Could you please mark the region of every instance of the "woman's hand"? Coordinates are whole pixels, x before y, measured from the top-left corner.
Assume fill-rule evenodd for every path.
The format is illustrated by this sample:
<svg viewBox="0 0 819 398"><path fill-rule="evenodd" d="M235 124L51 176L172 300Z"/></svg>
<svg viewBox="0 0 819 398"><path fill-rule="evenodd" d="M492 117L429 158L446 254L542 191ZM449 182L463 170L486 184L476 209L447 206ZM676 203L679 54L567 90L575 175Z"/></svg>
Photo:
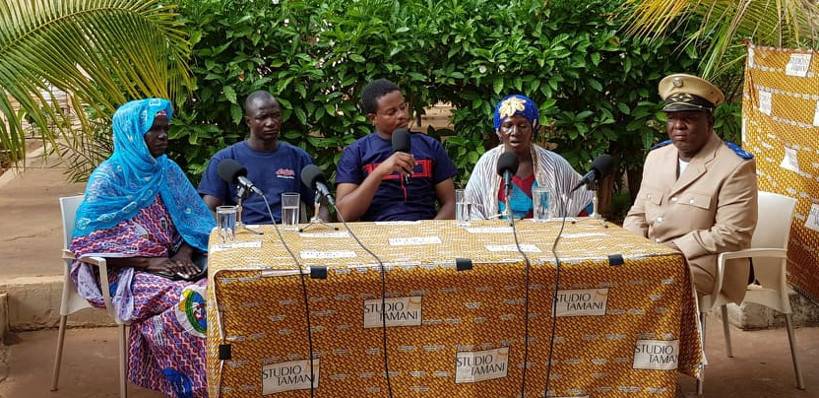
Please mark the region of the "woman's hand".
<svg viewBox="0 0 819 398"><path fill-rule="evenodd" d="M171 275L179 275L183 277L187 277L196 273L200 270L191 262L189 254L188 256L177 254L174 258L162 257L149 258L146 270L153 272ZM187 257L187 264L185 261L185 257Z"/></svg>
<svg viewBox="0 0 819 398"><path fill-rule="evenodd" d="M146 258L147 264L145 270L152 272L173 275L176 273L177 266L170 258L166 257L153 257L149 258Z"/></svg>
<svg viewBox="0 0 819 398"><path fill-rule="evenodd" d="M169 259L177 266L177 273L186 276L194 275L200 271L198 267L194 264L191 258L191 252L187 250L180 250L179 252Z"/></svg>

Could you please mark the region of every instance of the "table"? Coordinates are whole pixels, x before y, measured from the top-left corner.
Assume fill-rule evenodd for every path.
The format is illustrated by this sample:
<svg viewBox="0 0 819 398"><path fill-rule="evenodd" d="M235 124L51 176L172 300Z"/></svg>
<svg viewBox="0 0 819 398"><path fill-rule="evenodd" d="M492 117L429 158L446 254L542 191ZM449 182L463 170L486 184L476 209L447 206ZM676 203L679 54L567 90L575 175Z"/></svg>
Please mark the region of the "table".
<svg viewBox="0 0 819 398"><path fill-rule="evenodd" d="M557 250L561 265L557 323L553 343L551 307L557 264L550 250L560 228L560 222L537 223L529 220L517 222L519 241L530 257L528 366L526 374L526 394L543 397L550 346L554 347L549 389L554 396L625 397L673 397L678 372L697 377L703 357L692 284L682 256L677 251L634 235L616 226L583 219L567 223ZM457 227L453 221L425 221L413 223L350 223L353 232L385 262L387 339L391 389L394 397L518 397L523 376L525 263L515 248L509 224L499 221L473 222L469 228ZM242 231L234 244L220 244L214 233L210 240L208 306L208 380L211 397L245 397L269 395L276 397L310 397L309 349L304 294L300 273L270 225L261 237ZM284 239L299 258L305 273L314 272L304 278L310 313L316 390L315 397L387 397L381 321L381 274L378 264L343 231L320 228L306 232L282 231Z"/></svg>

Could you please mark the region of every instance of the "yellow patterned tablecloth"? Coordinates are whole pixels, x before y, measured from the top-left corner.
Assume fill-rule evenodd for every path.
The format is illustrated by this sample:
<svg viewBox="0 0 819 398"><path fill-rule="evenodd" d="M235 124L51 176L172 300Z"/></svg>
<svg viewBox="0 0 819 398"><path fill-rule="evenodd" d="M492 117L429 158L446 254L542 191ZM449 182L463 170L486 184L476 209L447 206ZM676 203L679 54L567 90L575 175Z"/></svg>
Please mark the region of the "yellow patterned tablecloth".
<svg viewBox="0 0 819 398"><path fill-rule="evenodd" d="M473 223L470 228L459 228L451 221L427 221L403 224L354 223L351 228L386 264L387 349L392 397L517 397L521 393L524 351L524 261L515 250L511 232L501 221ZM582 397L673 397L678 371L696 377L703 357L690 278L680 254L609 224L606 228L589 220L567 224L557 251L561 264L558 312L549 389L553 396ZM242 232L233 246L220 245L215 235L211 237L208 300L208 378L211 397L309 397L308 340L304 293L294 262L269 226L262 237ZM381 322L381 275L377 263L344 232L318 229L305 234L283 230L284 238L306 269L327 270L326 279L305 277L310 315L317 397L387 397ZM528 396L544 396L552 327L551 304L557 268L551 249L560 223L518 222L520 243L530 256L528 369L525 388ZM457 269L456 258L471 259L471 268ZM219 360L220 347L231 350L229 359Z"/></svg>
<svg viewBox="0 0 819 398"><path fill-rule="evenodd" d="M810 50L782 49L749 45L745 73L742 114L743 140L744 147L756 156L760 190L777 193L795 198L797 202L793 217L788 250L788 272L789 282L815 301L819 301L819 52Z"/></svg>

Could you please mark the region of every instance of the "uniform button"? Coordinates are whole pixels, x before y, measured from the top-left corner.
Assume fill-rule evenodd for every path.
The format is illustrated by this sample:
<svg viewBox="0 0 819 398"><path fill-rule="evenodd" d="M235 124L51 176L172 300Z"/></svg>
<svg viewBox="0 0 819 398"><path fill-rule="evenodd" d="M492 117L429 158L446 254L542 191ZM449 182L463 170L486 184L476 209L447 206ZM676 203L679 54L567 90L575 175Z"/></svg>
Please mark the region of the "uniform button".
<svg viewBox="0 0 819 398"><path fill-rule="evenodd" d="M663 217L657 217L656 222L657 223L662 223L663 221Z"/></svg>
<svg viewBox="0 0 819 398"><path fill-rule="evenodd" d="M689 204L693 204L694 202L694 201L692 198L690 201L689 199Z"/></svg>
<svg viewBox="0 0 819 398"><path fill-rule="evenodd" d="M672 197L671 200L673 202L677 202L678 198L676 197Z"/></svg>
<svg viewBox="0 0 819 398"><path fill-rule="evenodd" d="M660 243L661 241L658 237L657 239L656 237L655 242Z"/></svg>

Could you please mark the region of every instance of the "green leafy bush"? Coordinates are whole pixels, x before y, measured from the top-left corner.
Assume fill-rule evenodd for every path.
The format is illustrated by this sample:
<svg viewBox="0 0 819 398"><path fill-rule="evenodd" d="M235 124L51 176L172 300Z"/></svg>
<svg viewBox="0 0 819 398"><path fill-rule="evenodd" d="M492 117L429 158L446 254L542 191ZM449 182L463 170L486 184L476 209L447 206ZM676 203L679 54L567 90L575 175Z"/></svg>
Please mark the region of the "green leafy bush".
<svg viewBox="0 0 819 398"><path fill-rule="evenodd" d="M697 49L692 47L683 52L676 51L679 41L674 36L649 42L625 39L618 31L622 22L611 15L620 2L612 0L516 0L500 3L488 0L382 1L188 0L180 6L195 46L192 67L196 79L195 96L179 109L172 136L177 158L192 175L200 174L210 156L216 151L243 138L247 132L242 119L242 99L253 90L266 89L278 97L284 109L283 139L305 149L332 176L342 148L369 132L371 128L356 106L359 92L368 81L382 76L399 83L416 113L440 101L452 104L454 131L428 131L441 138L459 170L458 184L464 184L474 164L494 139L491 118L494 103L507 94L518 92L531 96L540 106L543 129L537 140L549 142L580 171L598 154L609 151L620 161L621 169L638 175L647 149L665 135L656 84L667 73L696 71ZM723 112L722 127L737 130L736 113Z"/></svg>

